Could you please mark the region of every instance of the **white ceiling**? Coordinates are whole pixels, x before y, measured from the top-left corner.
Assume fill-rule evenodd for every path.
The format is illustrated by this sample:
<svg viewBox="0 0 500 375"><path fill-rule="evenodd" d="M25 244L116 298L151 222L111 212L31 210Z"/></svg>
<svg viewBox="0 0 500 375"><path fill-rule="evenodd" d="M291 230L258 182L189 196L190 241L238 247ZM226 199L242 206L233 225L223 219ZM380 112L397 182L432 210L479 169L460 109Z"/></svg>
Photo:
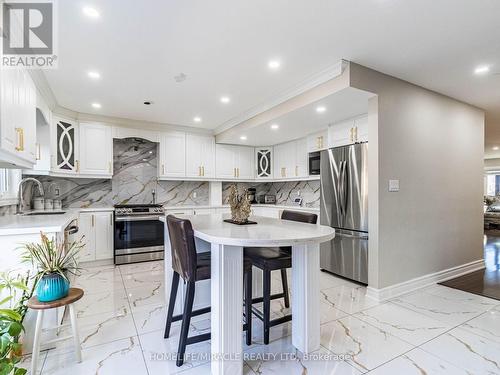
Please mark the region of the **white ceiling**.
<svg viewBox="0 0 500 375"><path fill-rule="evenodd" d="M368 109L368 100L374 94L353 88L347 88L313 103L312 103L267 122L258 125L240 132L235 132L225 137L222 143L237 144L253 146L268 146L277 144L300 138L305 136L325 129L328 125L363 114L367 113ZM326 112L318 113L315 109L320 106L325 108ZM273 124L279 125L278 129L270 129ZM240 135L246 136L247 140L240 140Z"/></svg>
<svg viewBox="0 0 500 375"><path fill-rule="evenodd" d="M478 64L492 64L492 73L500 73L500 21L500 2L496 0L287 0L219 1L193 0L178 1L168 0L74 0L59 2L59 70L47 71L46 76L59 104L74 111L188 126L197 126L213 129L255 106L268 100L343 58L401 78L481 107L488 110L487 145L500 142L500 75L474 76L473 71ZM90 19L81 13L84 6L94 6L101 14L98 19ZM273 58L281 59L282 67L277 71L270 71L266 63ZM86 76L87 71L96 69L103 77L95 83ZM188 76L184 82L176 83L173 77L182 72ZM218 101L221 95L231 96L231 104L224 105ZM91 102L100 102L103 108L94 111ZM201 124L193 124L193 116L203 117ZM148 107L141 103L151 99L155 104Z"/></svg>

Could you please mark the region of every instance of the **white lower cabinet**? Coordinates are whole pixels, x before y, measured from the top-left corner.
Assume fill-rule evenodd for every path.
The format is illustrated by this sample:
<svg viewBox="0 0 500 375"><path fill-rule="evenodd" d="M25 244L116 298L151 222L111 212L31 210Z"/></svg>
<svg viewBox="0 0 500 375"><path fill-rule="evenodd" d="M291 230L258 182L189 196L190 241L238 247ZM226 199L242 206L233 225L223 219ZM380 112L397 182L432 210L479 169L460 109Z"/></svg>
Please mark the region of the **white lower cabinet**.
<svg viewBox="0 0 500 375"><path fill-rule="evenodd" d="M113 211L97 211L95 212L81 212L79 216L79 231L78 236L80 239L83 234L83 241L85 245L80 254L79 261L83 262L99 260L112 259L113 257Z"/></svg>

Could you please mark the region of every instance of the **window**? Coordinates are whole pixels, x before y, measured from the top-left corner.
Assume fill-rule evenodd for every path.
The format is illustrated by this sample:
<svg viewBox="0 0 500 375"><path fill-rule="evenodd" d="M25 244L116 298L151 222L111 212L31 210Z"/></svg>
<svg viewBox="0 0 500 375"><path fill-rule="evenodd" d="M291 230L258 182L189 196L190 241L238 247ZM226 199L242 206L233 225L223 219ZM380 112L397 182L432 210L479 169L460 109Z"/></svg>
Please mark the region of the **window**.
<svg viewBox="0 0 500 375"><path fill-rule="evenodd" d="M21 170L15 169L0 169L0 205L17 204L17 191L19 183L22 177Z"/></svg>
<svg viewBox="0 0 500 375"><path fill-rule="evenodd" d="M485 195L491 196L495 196L500 195L500 175L494 174L488 174L487 176L486 174L485 189Z"/></svg>

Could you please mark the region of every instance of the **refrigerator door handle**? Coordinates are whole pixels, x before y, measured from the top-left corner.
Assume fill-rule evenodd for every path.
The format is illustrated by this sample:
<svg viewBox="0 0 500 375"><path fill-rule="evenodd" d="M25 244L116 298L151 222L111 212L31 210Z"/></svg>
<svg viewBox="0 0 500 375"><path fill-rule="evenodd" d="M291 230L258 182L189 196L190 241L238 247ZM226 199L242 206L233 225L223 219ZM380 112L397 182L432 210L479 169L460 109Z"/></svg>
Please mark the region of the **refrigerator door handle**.
<svg viewBox="0 0 500 375"><path fill-rule="evenodd" d="M341 215L343 219L345 219L346 211L346 196L347 192L346 185L346 175L347 163L346 161L342 161L340 165L339 186L340 205Z"/></svg>
<svg viewBox="0 0 500 375"><path fill-rule="evenodd" d="M345 234L341 232L336 232L336 237L347 238L357 239L362 240L367 240L369 239L368 235L359 235Z"/></svg>

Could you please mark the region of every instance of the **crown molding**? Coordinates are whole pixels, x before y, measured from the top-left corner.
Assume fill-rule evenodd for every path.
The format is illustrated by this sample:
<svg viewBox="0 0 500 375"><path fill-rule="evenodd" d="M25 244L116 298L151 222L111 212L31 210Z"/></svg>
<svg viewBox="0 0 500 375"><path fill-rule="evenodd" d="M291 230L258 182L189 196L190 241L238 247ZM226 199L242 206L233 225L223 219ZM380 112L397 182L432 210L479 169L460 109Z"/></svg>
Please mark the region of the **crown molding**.
<svg viewBox="0 0 500 375"><path fill-rule="evenodd" d="M158 131L166 131L170 130L209 135L213 135L213 130L209 129L198 128L171 124L137 120L95 114L83 113L74 111L58 105L53 110L54 114L76 120L80 122L99 122L122 127Z"/></svg>
<svg viewBox="0 0 500 375"><path fill-rule="evenodd" d="M349 63L347 60L340 60L337 64L332 65L321 71L310 76L302 82L283 92L277 96L265 102L253 107L240 115L229 120L214 129L214 134L217 135L233 127L285 102L290 99L310 90L317 86L322 84L341 75Z"/></svg>
<svg viewBox="0 0 500 375"><path fill-rule="evenodd" d="M48 106L52 111L57 105L57 101L53 92L42 70L38 69L30 69L28 71L30 75L33 80L36 87Z"/></svg>

